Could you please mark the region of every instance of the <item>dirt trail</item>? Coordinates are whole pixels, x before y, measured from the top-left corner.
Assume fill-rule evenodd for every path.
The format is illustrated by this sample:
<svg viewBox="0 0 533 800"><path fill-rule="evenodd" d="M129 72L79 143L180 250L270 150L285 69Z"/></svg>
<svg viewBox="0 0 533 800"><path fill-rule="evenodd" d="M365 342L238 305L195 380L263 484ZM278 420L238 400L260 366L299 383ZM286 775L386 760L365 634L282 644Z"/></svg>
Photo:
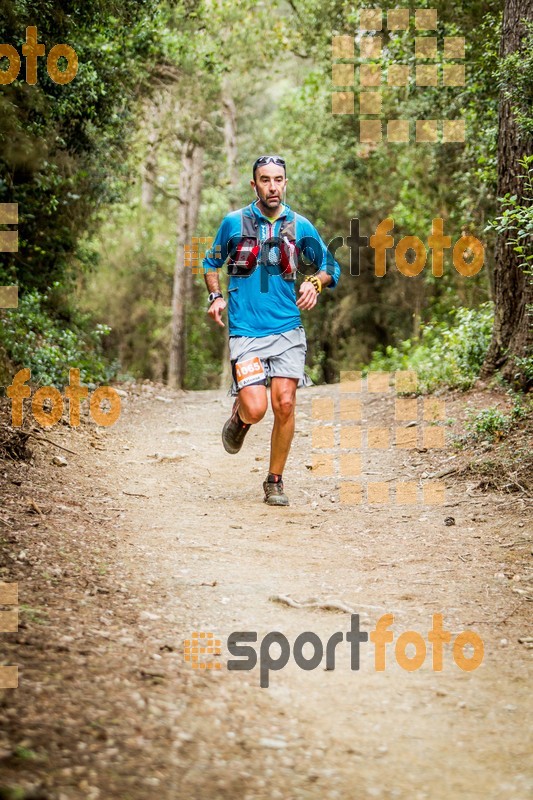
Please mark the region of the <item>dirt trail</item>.
<svg viewBox="0 0 533 800"><path fill-rule="evenodd" d="M83 448L73 432L62 438L81 453L55 474L63 480L49 497L74 513L76 503L94 516L76 539L93 571L88 589L56 583L47 602L50 624L47 634L59 653L35 670L24 633L12 649L24 666L14 702L29 745L48 760L26 764L34 782L58 800L166 798L277 800L492 798L527 799L531 790L531 727L530 653L517 639L529 635L527 592L516 593L532 570L523 502L479 493L463 479L445 478L447 494L445 506L379 504L350 506L339 503L338 478L316 478L307 467L311 460L312 398L331 396L339 387L317 387L299 392L297 432L286 472L290 509L267 508L261 501L272 417L252 429L239 456L225 455L219 433L232 403L222 392L191 392L179 397L148 386L125 399L120 421ZM257 631L258 643L271 631L283 632L291 646L300 632L315 631L325 644L333 633L350 629L350 614L315 608L294 608L271 601L276 595L345 603L361 615L361 629L371 631L382 614L394 613L394 642L386 647L386 670L374 671L374 644L362 642L360 671L351 671L348 643L338 644L335 670L303 671L291 659L283 671L271 672L269 688L259 687L259 666L250 671L228 671L226 640L232 631ZM397 666L394 645L402 631L417 631L426 639L434 613L441 613L452 637L469 628L484 639L485 661L473 673L459 670L447 645L442 672L432 671L430 644L423 667L411 673ZM372 480L418 479L453 465L453 450L425 452L388 449L366 451L362 467ZM222 670L194 670L183 659L183 643L195 631L213 632L222 642ZM363 423L386 426L393 413L392 399L379 396L366 406ZM7 759L4 776L22 782L20 764ZM38 734L51 712L56 725L47 742ZM99 547L103 563L90 561ZM450 399L448 414L463 401Z"/></svg>

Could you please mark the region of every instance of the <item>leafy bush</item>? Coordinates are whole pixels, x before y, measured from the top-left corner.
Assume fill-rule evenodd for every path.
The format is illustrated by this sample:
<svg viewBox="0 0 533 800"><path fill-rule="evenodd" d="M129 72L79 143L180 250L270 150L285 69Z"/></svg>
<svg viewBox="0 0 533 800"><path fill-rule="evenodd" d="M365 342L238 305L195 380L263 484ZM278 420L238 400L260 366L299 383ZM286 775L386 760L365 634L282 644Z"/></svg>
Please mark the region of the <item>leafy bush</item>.
<svg viewBox="0 0 533 800"><path fill-rule="evenodd" d="M524 135L533 135L533 115L532 111L533 85L533 22L524 20L525 34L520 50L512 53L500 62L496 71L496 75L499 85L504 91L512 106L513 114L517 123Z"/></svg>
<svg viewBox="0 0 533 800"><path fill-rule="evenodd" d="M51 317L46 307L47 296L35 290L21 296L18 307L1 313L2 323L0 327L0 347L4 350L12 364L17 368L25 367L31 370L32 382L61 387L68 382L68 369L79 368L82 382L90 384L107 382L116 372L117 364L109 366L102 353L101 341L111 330L106 326L98 324L88 333L80 326L87 327L88 320L81 317L69 327L62 327L59 321Z"/></svg>
<svg viewBox="0 0 533 800"><path fill-rule="evenodd" d="M475 413L471 413L465 424L466 429L474 440L489 440L500 439L509 429L510 418L500 410L494 407L490 407Z"/></svg>
<svg viewBox="0 0 533 800"><path fill-rule="evenodd" d="M516 366L519 371L524 377L527 385L533 384L533 355L521 358L519 357L515 357L515 362Z"/></svg>
<svg viewBox="0 0 533 800"><path fill-rule="evenodd" d="M501 198L503 213L494 220L490 221L486 230L494 229L499 235L511 230L513 235L509 242L513 249L518 254L520 261L520 265L529 276L533 275L533 251L531 244L533 237L533 155L526 157L519 162L524 171L523 175L524 183L524 197L522 206L516 196L508 194Z"/></svg>
<svg viewBox="0 0 533 800"><path fill-rule="evenodd" d="M512 408L508 414L495 407L490 407L477 412L470 412L465 425L467 432L467 438L476 441L484 441L493 442L501 439L510 432L515 425L521 420L527 417L530 412L531 401L524 406L520 397L515 397Z"/></svg>
<svg viewBox="0 0 533 800"><path fill-rule="evenodd" d="M424 325L419 339L402 341L398 347L388 346L383 350L373 352L369 370L381 370L386 371L411 369L417 372L419 389L423 392L429 392L442 385L454 388L468 389L475 381L479 374L490 341L493 322L493 310L492 303L484 303L476 309L459 308L451 312L451 321Z"/></svg>

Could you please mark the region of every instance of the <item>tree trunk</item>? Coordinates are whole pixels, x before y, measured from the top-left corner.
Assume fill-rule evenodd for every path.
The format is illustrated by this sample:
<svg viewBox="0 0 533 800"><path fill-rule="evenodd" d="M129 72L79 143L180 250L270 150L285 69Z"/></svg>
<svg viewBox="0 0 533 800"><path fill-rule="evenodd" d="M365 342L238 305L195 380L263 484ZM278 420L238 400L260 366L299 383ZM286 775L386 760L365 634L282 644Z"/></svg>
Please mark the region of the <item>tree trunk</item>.
<svg viewBox="0 0 533 800"><path fill-rule="evenodd" d="M183 388L186 371L186 312L192 298L192 266L185 266L185 244L191 244L197 223L200 200L202 179L203 149L197 144L189 140L184 145L182 155L182 169L180 179L181 186L177 228L177 242L172 301L171 338L168 376L168 383L171 388Z"/></svg>
<svg viewBox="0 0 533 800"><path fill-rule="evenodd" d="M222 97L222 109L224 124L224 138L226 158L229 206L228 211L233 210L239 178L237 166L237 142L236 119L236 110L228 80L226 79L223 84ZM228 325L223 329L224 341L222 368L220 382L220 389L228 388L232 380L231 367L229 359L229 336Z"/></svg>
<svg viewBox="0 0 533 800"><path fill-rule="evenodd" d="M188 203L188 219L187 223L188 233L188 243L192 243L192 238L196 233L198 223L203 177L202 167L203 169L204 148L196 143L192 154L191 175ZM186 302L189 307L193 300L192 293L193 285L192 270L187 268L187 277L185 289L186 293ZM202 257L202 248L199 248L199 256Z"/></svg>
<svg viewBox="0 0 533 800"><path fill-rule="evenodd" d="M504 379L524 385L524 379L519 377L515 359L531 354L532 336L527 306L533 303L533 288L530 280L519 264L519 254L515 253L509 241L514 235L511 230L499 234L496 242L493 295L495 304L495 318L491 344L488 350L481 376L488 376L500 369ZM518 128L509 100L502 90L499 105L498 172L498 198L507 194L516 195L519 202L524 203L524 182L521 176L523 170L518 161L529 153L531 143L525 133ZM500 59L520 50L525 31L521 19L533 19L533 7L530 0L505 0L500 49Z"/></svg>
<svg viewBox="0 0 533 800"><path fill-rule="evenodd" d="M235 200L236 189L238 185L239 177L237 166L237 138L236 115L236 109L228 79L226 79L223 84L222 97L222 107L224 123L224 137L227 165L227 172L229 188L229 200L230 210Z"/></svg>
<svg viewBox="0 0 533 800"><path fill-rule="evenodd" d="M141 169L141 204L144 209L151 209L153 202L157 177L157 163L161 120L168 109L168 95L164 94L157 94L145 104L144 113L145 126L148 130L145 159Z"/></svg>
<svg viewBox="0 0 533 800"><path fill-rule="evenodd" d="M154 188L156 179L157 161L157 150L156 148L157 134L156 126L152 126L148 138L147 152L142 169L141 200L142 208L149 209L152 207L154 195Z"/></svg>

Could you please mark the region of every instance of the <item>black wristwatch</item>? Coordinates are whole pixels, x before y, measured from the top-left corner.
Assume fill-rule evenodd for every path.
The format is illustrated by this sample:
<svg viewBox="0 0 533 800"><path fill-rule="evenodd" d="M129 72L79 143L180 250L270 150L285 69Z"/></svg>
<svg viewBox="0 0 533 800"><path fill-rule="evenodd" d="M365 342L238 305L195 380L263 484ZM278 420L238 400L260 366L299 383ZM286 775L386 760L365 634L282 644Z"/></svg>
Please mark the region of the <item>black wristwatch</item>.
<svg viewBox="0 0 533 800"><path fill-rule="evenodd" d="M208 296L208 300L209 306L218 298L223 298L223 294L220 292L211 292Z"/></svg>

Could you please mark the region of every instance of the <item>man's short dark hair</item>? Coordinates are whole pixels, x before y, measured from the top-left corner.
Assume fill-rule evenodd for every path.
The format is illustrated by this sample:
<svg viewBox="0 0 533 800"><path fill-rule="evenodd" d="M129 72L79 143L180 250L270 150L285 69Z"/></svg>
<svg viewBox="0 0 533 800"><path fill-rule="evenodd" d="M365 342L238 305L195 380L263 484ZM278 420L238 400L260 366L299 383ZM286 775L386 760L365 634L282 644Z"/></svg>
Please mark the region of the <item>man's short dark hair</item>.
<svg viewBox="0 0 533 800"><path fill-rule="evenodd" d="M283 167L286 177L286 163L284 159L280 156L276 155L264 155L257 158L253 166L253 179L255 182L255 174L258 167L265 165L272 162L273 163Z"/></svg>

